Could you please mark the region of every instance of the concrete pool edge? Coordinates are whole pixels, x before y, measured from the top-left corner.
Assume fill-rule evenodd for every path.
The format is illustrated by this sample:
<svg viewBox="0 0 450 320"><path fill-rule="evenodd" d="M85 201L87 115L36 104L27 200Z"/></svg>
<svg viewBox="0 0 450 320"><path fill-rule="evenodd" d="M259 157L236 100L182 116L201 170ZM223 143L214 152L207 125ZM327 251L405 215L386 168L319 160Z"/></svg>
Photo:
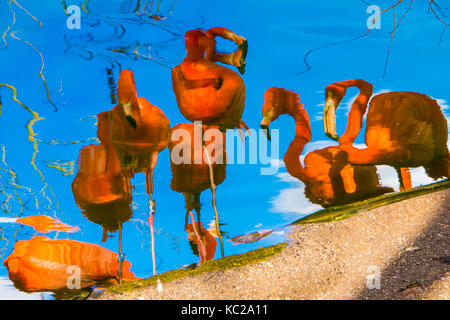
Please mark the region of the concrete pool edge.
<svg viewBox="0 0 450 320"><path fill-rule="evenodd" d="M408 248L428 230L440 225L447 218L450 193L447 185L437 191L432 190L423 195L360 212L345 220L315 224L297 225L289 236L289 245L283 244L273 246L274 250L265 248L256 250L269 250L258 259L249 262L241 255L223 258L240 259L240 264L209 270L190 270L179 278L162 281L159 289L149 279L139 280L140 284L126 284L120 287L114 287L93 298L100 299L338 299L365 298L384 290L366 291L367 269L372 266L379 268L382 280L384 270L389 270L389 266ZM382 288L390 287L382 281ZM424 254L426 249L420 249L419 253ZM425 285L431 286L429 278ZM438 276L434 281L440 281ZM430 293L425 291L423 295Z"/></svg>
<svg viewBox="0 0 450 320"><path fill-rule="evenodd" d="M106 291L108 293L122 293L148 286L156 285L158 280L162 283L199 275L209 272L238 268L246 265L264 260L283 251L288 245L285 241L271 246L263 247L241 254L228 256L218 259L205 262L199 267L194 269L186 268L181 268L165 272L161 274L152 277L125 283L120 286L109 287Z"/></svg>

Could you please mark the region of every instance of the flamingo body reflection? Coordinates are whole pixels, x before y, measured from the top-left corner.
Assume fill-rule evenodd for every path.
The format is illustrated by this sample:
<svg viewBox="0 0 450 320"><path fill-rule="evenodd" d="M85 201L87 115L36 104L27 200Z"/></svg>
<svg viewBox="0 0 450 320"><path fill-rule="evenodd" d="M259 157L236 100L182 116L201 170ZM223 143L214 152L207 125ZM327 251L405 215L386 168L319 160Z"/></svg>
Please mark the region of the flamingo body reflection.
<svg viewBox="0 0 450 320"><path fill-rule="evenodd" d="M201 223L193 222L186 225L185 229L187 233L188 240L190 244L194 254L200 256L200 264L209 260L213 260L216 252L217 242L213 235L206 229L205 229Z"/></svg>
<svg viewBox="0 0 450 320"><path fill-rule="evenodd" d="M131 218L132 212L130 208L131 200L131 191L130 180L122 177L119 163L113 148L108 149L107 144L102 143L99 145L89 145L80 150L79 170L72 184L72 189L75 200L77 204L82 210L83 214L90 220L103 226L103 234L102 241L106 241L108 232L116 232L124 222Z"/></svg>
<svg viewBox="0 0 450 320"><path fill-rule="evenodd" d="M118 267L117 254L98 245L72 240L52 240L44 236L40 236L17 242L11 255L3 261L8 270L10 278L18 289L27 292L39 292L50 291L59 294L70 290L68 286L69 278L76 270L80 278L80 289L90 287L94 285L109 285L118 283L117 274ZM130 271L131 264L126 260L124 264L123 281L130 281L139 279Z"/></svg>
<svg viewBox="0 0 450 320"><path fill-rule="evenodd" d="M119 78L117 91L119 104L109 111L109 130L110 140L116 151L121 165L122 171L130 176L137 172L145 172L146 177L147 193L152 194L152 173L156 165L158 153L167 147L169 135L170 125L169 120L159 108L153 105L145 99L137 96L135 80L132 72L128 70L123 70Z"/></svg>
<svg viewBox="0 0 450 320"><path fill-rule="evenodd" d="M200 193L209 188L212 190L212 202L216 218L216 232L221 243L222 256L223 254L223 245L220 234L218 216L216 205L216 186L220 184L224 181L226 174L226 161L225 136L223 132L219 131L217 127L211 127L204 125L200 127L195 124L189 123L183 123L177 125L171 129L171 140L169 144L169 148L171 156L171 167L172 175L171 188L177 192L183 193L185 198L186 214L186 221L194 209L197 213L197 224L196 229L201 235L200 218ZM204 137L202 131L207 135L211 134L208 141ZM198 142L194 141L198 138Z"/></svg>
<svg viewBox="0 0 450 320"><path fill-rule="evenodd" d="M245 96L245 86L241 77L235 72L226 67L216 64L214 60L232 64L239 64L243 62L228 61L214 51L216 44L213 37L219 35L227 37L242 44L246 40L229 31L220 33L216 30L205 33L199 30L188 31L185 35L185 42L187 55L183 62L172 70L172 83L178 106L184 117L191 121L200 121L208 125L215 125L225 128L246 127L241 119L244 108ZM229 33L234 34L232 38Z"/></svg>
<svg viewBox="0 0 450 320"><path fill-rule="evenodd" d="M306 144L311 140L312 136L308 114L299 100L298 94L281 88L269 88L265 94L265 102L263 106L263 119L260 126L267 130L270 123L284 113L293 117L296 125L295 136L283 158L288 173L305 183L305 195L313 202L325 207L345 204L380 195L394 190L393 189L379 186L379 179L376 168L372 166L366 166L350 165L345 152L338 147L334 146L312 151L305 156L304 167L299 160Z"/></svg>
<svg viewBox="0 0 450 320"><path fill-rule="evenodd" d="M339 141L340 148L346 152L350 163L362 165L386 164L395 167L399 174L401 189L411 189L411 180L408 168L423 166L430 177L437 179L443 177L449 177L449 163L450 155L447 147L448 131L447 122L437 102L426 95L414 92L389 92L376 95L371 99L366 122L365 142L368 148L362 149L354 148L353 143L361 129L363 116L367 109L373 90L371 84L360 79L337 82L326 87L325 93L326 99L324 114L324 129L328 136ZM335 112L346 92L346 88L357 86L361 92L352 105L349 113L346 132L339 138L336 132L336 125Z"/></svg>

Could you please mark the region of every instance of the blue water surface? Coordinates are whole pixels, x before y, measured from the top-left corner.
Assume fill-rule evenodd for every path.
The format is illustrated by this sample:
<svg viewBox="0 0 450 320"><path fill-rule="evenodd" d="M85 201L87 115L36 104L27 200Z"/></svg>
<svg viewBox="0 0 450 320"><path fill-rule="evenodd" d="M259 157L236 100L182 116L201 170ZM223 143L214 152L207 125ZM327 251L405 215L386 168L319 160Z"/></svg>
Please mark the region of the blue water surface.
<svg viewBox="0 0 450 320"><path fill-rule="evenodd" d="M71 186L77 171L77 160L82 147L96 142L96 115L113 107L106 69L111 69L115 83L122 68L134 71L138 94L163 110L172 125L188 121L180 114L172 88L171 69L182 62L185 55L184 34L187 30L223 26L246 38L249 46L245 71L246 99L243 119L249 127L259 129L265 90L274 86L297 92L310 117L313 139L304 152L336 144L323 133L322 118L325 86L336 81L361 78L373 84L374 93L405 90L421 92L438 100L448 120L449 112L447 102L450 98L447 76L450 72L450 34L443 33L444 26L428 8L428 1L405 2L394 8L397 25L392 39L393 10L382 14L380 28L357 40L347 41L367 33L368 1L267 1L162 0L158 11L156 0L148 13L166 18L158 21L141 12L146 1L141 1L140 17L135 11L136 1L114 0L62 1L0 0L0 83L17 88L17 97L29 110L13 100L12 89L0 86L1 107L0 112L0 197L2 217L16 217L42 214L55 217L68 224L80 227L79 233L53 232L45 235L53 239L72 239L100 245L114 252L118 251L117 233L102 244L102 227L84 218L75 202ZM321 209L319 205L309 202L303 193L304 184L288 175L281 160L294 134L294 121L288 117L281 117L270 126L279 130L279 153L273 162L282 164L274 175L261 175L262 163L228 165L226 180L217 188L217 201L222 229L225 233L224 249L226 256L285 241L283 230L255 243L234 245L226 239L240 234L279 227ZM184 197L170 189L171 177L168 149L160 153L154 177L157 212L155 218L157 269L160 273L198 262L199 258L193 254L184 229ZM133 218L123 225L123 250L136 276L149 278L152 274L146 191L143 173L134 177ZM3 261L11 253L15 243L38 235L32 228L14 223L4 223L0 222L0 256ZM0 298L43 298L40 294L24 295L12 287L6 267L0 267ZM67 29L65 6L78 5L81 9L81 29ZM211 203L211 191L202 192L202 223L207 226L215 219ZM378 169L383 184L398 190L398 182L393 168L382 166ZM417 186L432 182L420 168L413 171L413 184ZM348 108L342 107L337 114L338 133L344 132ZM357 89L349 89L342 105L349 106L358 93ZM398 1L369 1L385 9ZM233 50L233 44L220 40L217 44L224 50ZM355 143L364 144L364 138L361 132ZM442 0L442 13L450 13Z"/></svg>

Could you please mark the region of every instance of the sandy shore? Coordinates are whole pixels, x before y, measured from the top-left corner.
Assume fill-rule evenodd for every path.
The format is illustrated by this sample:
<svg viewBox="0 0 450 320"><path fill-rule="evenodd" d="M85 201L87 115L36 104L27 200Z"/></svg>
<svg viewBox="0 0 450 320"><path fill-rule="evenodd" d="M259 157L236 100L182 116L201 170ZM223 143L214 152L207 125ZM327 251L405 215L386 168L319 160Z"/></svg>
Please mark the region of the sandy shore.
<svg viewBox="0 0 450 320"><path fill-rule="evenodd" d="M300 225L293 228L289 236L289 245L284 251L261 262L250 264L240 268L211 272L165 283L159 291L154 285L125 293L117 294L105 293L95 298L100 299L357 299L450 299L450 293L450 215L450 188L359 213L351 218L340 221L318 224Z"/></svg>

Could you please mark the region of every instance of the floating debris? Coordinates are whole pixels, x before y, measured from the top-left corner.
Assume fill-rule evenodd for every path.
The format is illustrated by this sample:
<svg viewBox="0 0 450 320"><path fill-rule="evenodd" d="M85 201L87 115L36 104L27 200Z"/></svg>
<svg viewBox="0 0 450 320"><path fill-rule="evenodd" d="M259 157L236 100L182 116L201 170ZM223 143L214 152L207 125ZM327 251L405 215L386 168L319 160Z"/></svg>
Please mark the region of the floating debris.
<svg viewBox="0 0 450 320"><path fill-rule="evenodd" d="M229 239L234 244L252 243L260 240L268 236L274 232L276 230L260 230L262 231L253 232L253 233L236 236Z"/></svg>

